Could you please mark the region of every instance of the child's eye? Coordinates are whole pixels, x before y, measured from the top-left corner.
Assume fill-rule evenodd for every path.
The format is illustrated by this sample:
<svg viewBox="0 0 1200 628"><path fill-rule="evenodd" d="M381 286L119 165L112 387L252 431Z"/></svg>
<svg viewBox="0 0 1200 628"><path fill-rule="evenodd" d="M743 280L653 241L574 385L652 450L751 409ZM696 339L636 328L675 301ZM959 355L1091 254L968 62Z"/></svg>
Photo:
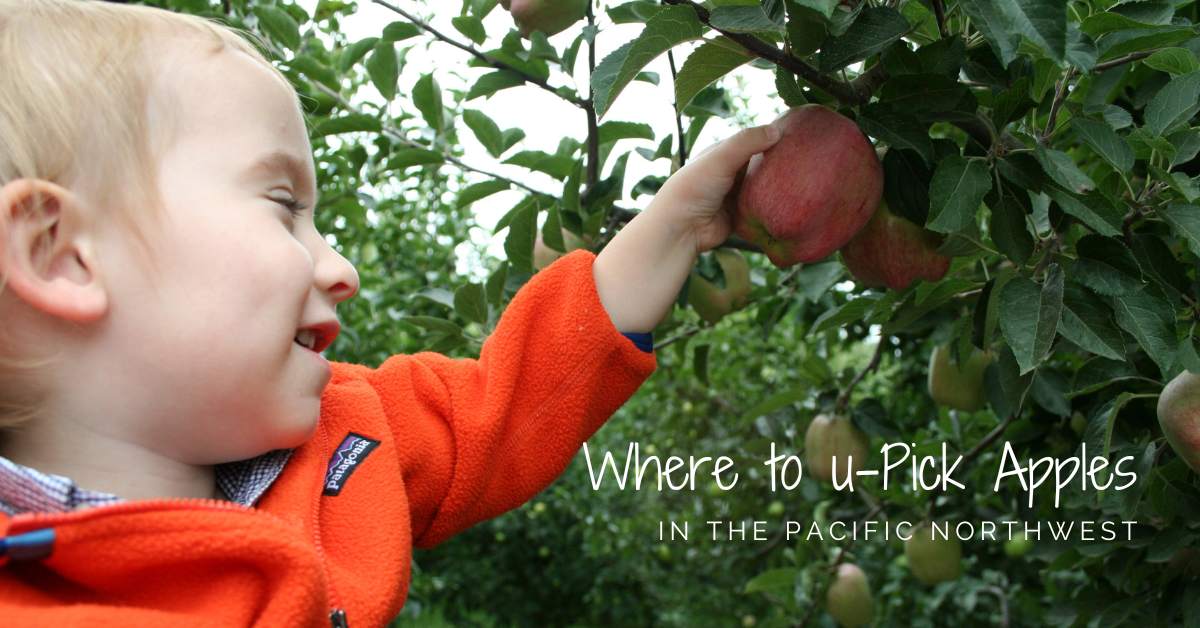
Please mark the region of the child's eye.
<svg viewBox="0 0 1200 628"><path fill-rule="evenodd" d="M288 198L286 199L271 199L276 203L281 205L288 209L293 216L297 216L302 211L306 208L306 207L294 198Z"/></svg>

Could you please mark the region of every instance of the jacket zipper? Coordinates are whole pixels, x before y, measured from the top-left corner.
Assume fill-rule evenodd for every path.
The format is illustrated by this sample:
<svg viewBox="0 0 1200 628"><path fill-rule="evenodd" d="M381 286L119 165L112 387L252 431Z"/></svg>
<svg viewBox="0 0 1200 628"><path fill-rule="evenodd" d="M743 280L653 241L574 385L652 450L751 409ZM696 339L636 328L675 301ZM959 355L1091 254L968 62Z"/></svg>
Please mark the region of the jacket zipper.
<svg viewBox="0 0 1200 628"><path fill-rule="evenodd" d="M333 582L333 577L328 565L321 541L319 519L321 499L323 494L323 489L319 489L315 494L312 512L312 524L314 545L322 571L325 576L330 603L332 607L330 613L330 623L332 628L348 628L348 622L345 611L340 605L335 586ZM319 451L325 451L328 444L328 436L323 423L319 423L319 436L321 440Z"/></svg>
<svg viewBox="0 0 1200 628"><path fill-rule="evenodd" d="M278 515L224 500L195 498L165 498L159 499L130 501L63 513L23 513L11 517L6 535L13 535L57 525L75 523L111 515L146 512L186 508L198 510L237 511L260 517L267 517L288 525L293 525ZM345 611L338 607L336 592L320 540L320 533L317 525L318 510L314 507L314 541L320 569L325 577L327 593L333 607L330 613L330 620L332 628L348 628ZM315 504L319 508L320 492Z"/></svg>

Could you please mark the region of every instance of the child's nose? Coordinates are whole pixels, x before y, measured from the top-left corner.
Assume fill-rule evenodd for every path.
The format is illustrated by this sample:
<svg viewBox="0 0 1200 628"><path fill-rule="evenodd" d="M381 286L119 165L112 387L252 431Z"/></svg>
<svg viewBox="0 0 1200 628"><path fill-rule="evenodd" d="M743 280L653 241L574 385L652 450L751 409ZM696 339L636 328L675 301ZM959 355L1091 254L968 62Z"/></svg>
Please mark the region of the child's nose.
<svg viewBox="0 0 1200 628"><path fill-rule="evenodd" d="M360 285L359 276L354 266L343 256L335 250L327 245L319 267L316 279L320 289L332 295L336 304L348 299L358 292Z"/></svg>

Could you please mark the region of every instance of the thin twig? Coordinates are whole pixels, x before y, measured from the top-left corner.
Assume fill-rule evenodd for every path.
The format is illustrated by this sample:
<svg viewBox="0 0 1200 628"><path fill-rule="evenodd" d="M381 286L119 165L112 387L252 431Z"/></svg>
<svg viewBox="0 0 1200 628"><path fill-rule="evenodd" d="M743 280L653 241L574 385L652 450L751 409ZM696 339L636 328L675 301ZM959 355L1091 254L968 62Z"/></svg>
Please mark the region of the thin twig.
<svg viewBox="0 0 1200 628"><path fill-rule="evenodd" d="M688 150L682 124L682 116L680 110L680 104L677 98L674 102L674 114L679 145L678 147L679 163L681 169L686 163L688 155ZM673 51L668 50L668 62L672 77L672 85L674 86L677 80L677 71Z"/></svg>
<svg viewBox="0 0 1200 628"><path fill-rule="evenodd" d="M584 102L584 108L587 116L588 136L588 155L586 175L586 186L589 190L598 183L600 174L599 137L598 124L594 101L594 90L589 86L589 96ZM592 30L593 35L588 45L589 83L595 72L597 63L596 58L595 32ZM586 15L589 29L593 29L595 17L591 0L588 0Z"/></svg>
<svg viewBox="0 0 1200 628"><path fill-rule="evenodd" d="M753 54L770 61L797 75L812 85L828 93L844 104L856 105L864 103L870 98L855 91L850 85L823 75L815 68L752 35L727 31L711 25L709 10L691 0L663 0L664 4L687 6L693 9L701 22L739 44Z"/></svg>
<svg viewBox="0 0 1200 628"><path fill-rule="evenodd" d="M1158 51L1156 50L1149 50L1136 52L1105 62L1096 64L1092 69L1092 73L1100 73L1116 67L1148 57Z"/></svg>
<svg viewBox="0 0 1200 628"><path fill-rule="evenodd" d="M1076 70L1070 66L1059 81L1054 99L1051 106L1046 126L1040 138L1041 143L1045 143L1054 130L1057 117L1061 106L1066 97L1069 83Z"/></svg>
<svg viewBox="0 0 1200 628"><path fill-rule="evenodd" d="M709 326L700 326L698 327L694 327L669 338L661 342L655 342L655 348L656 351L660 350L665 347L695 335Z"/></svg>
<svg viewBox="0 0 1200 628"><path fill-rule="evenodd" d="M586 106L584 101L577 97L562 93L542 79L529 74L511 65L459 42L443 34L428 24L404 10L384 0L372 0L372 2L399 14L419 28L428 32L438 39L462 50L493 67L514 73L526 82L541 88L581 108Z"/></svg>
<svg viewBox="0 0 1200 628"><path fill-rule="evenodd" d="M464 170L474 172L498 180L503 181L532 193L545 196L552 196L521 182L503 176L468 164L444 151L439 151L442 158ZM429 150L429 147L409 139L398 129L384 123L381 128L384 134L396 141L409 147ZM336 99L338 103L344 110L361 115L366 115L353 106L339 93L316 81L312 81L311 85L318 90Z"/></svg>
<svg viewBox="0 0 1200 628"><path fill-rule="evenodd" d="M884 334L880 339L875 351L867 366L861 371L857 373L853 379L848 383L845 389L838 398L835 405L835 414L841 414L845 409L852 393L855 388L865 377L869 373L874 371L879 367L886 342L888 337Z"/></svg>
<svg viewBox="0 0 1200 628"><path fill-rule="evenodd" d="M947 29L945 10L943 0L932 0L932 5L934 10L939 31L941 38L945 39L949 37L950 35Z"/></svg>

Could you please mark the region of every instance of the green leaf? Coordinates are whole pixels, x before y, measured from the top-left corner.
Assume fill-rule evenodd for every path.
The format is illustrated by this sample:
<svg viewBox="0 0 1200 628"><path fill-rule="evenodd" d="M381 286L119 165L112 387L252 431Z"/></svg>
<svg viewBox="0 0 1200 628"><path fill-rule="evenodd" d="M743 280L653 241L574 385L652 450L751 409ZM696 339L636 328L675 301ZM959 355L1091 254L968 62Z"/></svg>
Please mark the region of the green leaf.
<svg viewBox="0 0 1200 628"><path fill-rule="evenodd" d="M1176 27L1159 27L1147 29L1131 30L1126 30L1109 34L1099 41L1100 55L1099 60L1112 60L1131 53L1144 51L1171 46L1194 38L1196 33L1193 27L1181 25Z"/></svg>
<svg viewBox="0 0 1200 628"><path fill-rule="evenodd" d="M1154 69L1176 75L1182 75L1200 70L1200 63L1194 53L1186 48L1172 47L1159 50L1142 61L1145 65Z"/></svg>
<svg viewBox="0 0 1200 628"><path fill-rule="evenodd" d="M407 323L432 332L436 332L448 334L461 334L462 330L459 326L451 321L429 316L406 316L399 319L400 322Z"/></svg>
<svg viewBox="0 0 1200 628"><path fill-rule="evenodd" d="M1200 72L1194 72L1174 78L1158 92L1145 108L1146 128L1150 133L1161 136L1176 125L1187 121L1200 109L1200 105L1197 101L1200 97Z"/></svg>
<svg viewBox="0 0 1200 628"><path fill-rule="evenodd" d="M532 256L534 243L536 236L536 221L538 210L537 203L530 203L519 206L513 214L507 226L509 230L505 240L504 249L510 264L519 271L528 273L532 271Z"/></svg>
<svg viewBox="0 0 1200 628"><path fill-rule="evenodd" d="M384 41L395 42L405 40L419 35L421 31L416 25L409 22L396 21L390 23L384 27L381 34Z"/></svg>
<svg viewBox="0 0 1200 628"><path fill-rule="evenodd" d="M372 82L384 98L389 101L395 97L397 89L397 83L399 72L399 65L394 45L391 41L382 40L376 44L365 63L365 67Z"/></svg>
<svg viewBox="0 0 1200 628"><path fill-rule="evenodd" d="M1033 253L1034 241L1029 229L1026 218L1028 211L1028 198L1023 191L1015 191L1001 186L1001 194L991 206L990 235L1001 252L1019 265L1025 263ZM1019 195L1024 196L1024 203Z"/></svg>
<svg viewBox="0 0 1200 628"><path fill-rule="evenodd" d="M622 139L635 139L654 140L653 128L647 124L622 121L608 121L598 126L598 140L600 145L610 144Z"/></svg>
<svg viewBox="0 0 1200 628"><path fill-rule="evenodd" d="M381 125L379 120L372 116L364 114L349 114L344 116L322 120L311 130L310 137L315 138L330 135L351 132L381 132Z"/></svg>
<svg viewBox="0 0 1200 628"><path fill-rule="evenodd" d="M724 37L719 37L698 47L688 58L678 73L675 82L675 93L676 109L680 114L700 91L721 77L753 59L740 45Z"/></svg>
<svg viewBox="0 0 1200 628"><path fill-rule="evenodd" d="M785 31L784 27L771 19L766 13L761 5L733 5L731 6L717 6L711 11L709 22L714 29L724 32L741 33L761 33L770 32L781 33Z"/></svg>
<svg viewBox="0 0 1200 628"><path fill-rule="evenodd" d="M1107 296L1119 296L1138 291L1144 284L1139 266L1130 249L1122 242L1115 239L1096 235L1086 235L1075 244L1078 260L1072 268L1072 278L1099 294Z"/></svg>
<svg viewBox="0 0 1200 628"><path fill-rule="evenodd" d="M1095 184L1075 163L1066 153L1038 144L1035 150L1035 157L1042 166L1044 170L1053 180L1066 189L1076 193L1083 193L1094 188Z"/></svg>
<svg viewBox="0 0 1200 628"><path fill-rule="evenodd" d="M791 0L797 6L809 9L816 12L826 19L831 19L839 4L839 0Z"/></svg>
<svg viewBox="0 0 1200 628"><path fill-rule="evenodd" d="M670 6L664 8L649 20L639 36L607 56L597 67L591 78L593 99L597 115L602 116L627 84L651 61L679 43L700 38L704 34L705 26L699 22L692 8L685 6Z"/></svg>
<svg viewBox="0 0 1200 628"><path fill-rule="evenodd" d="M498 91L524 84L524 79L517 73L505 70L488 73L482 76L471 86L465 98L467 101L480 97L487 97Z"/></svg>
<svg viewBox="0 0 1200 628"><path fill-rule="evenodd" d="M343 49L338 59L338 68L343 73L348 72L352 66L365 56L378 42L380 38L374 37L368 37L361 40L357 41Z"/></svg>
<svg viewBox="0 0 1200 628"><path fill-rule="evenodd" d="M1039 286L1029 279L1018 277L1007 283L1000 293L1000 327L1020 367L1019 373L1023 375L1035 369L1045 358L1049 352L1056 334L1063 306L1064 276L1061 269L1053 263L1048 270L1043 286Z"/></svg>
<svg viewBox="0 0 1200 628"><path fill-rule="evenodd" d="M796 580L800 573L797 568L778 568L761 573L747 582L744 592L751 593L767 591L784 590L790 594Z"/></svg>
<svg viewBox="0 0 1200 628"><path fill-rule="evenodd" d="M1067 36L1066 3L1061 0L961 0L959 5L989 42L1006 68L1016 57L1022 37L1026 38L1046 53L1049 58L1061 65L1065 57Z"/></svg>
<svg viewBox="0 0 1200 628"><path fill-rule="evenodd" d="M1158 215L1166 221L1178 235L1184 238L1193 253L1200 256L1200 207L1192 205L1175 204L1157 211Z"/></svg>
<svg viewBox="0 0 1200 628"><path fill-rule="evenodd" d="M426 74L419 79L414 86L412 96L414 103L426 121L436 134L440 135L443 129L444 117L442 94L440 87L433 74Z"/></svg>
<svg viewBox="0 0 1200 628"><path fill-rule="evenodd" d="M958 155L952 155L938 164L930 184L930 215L927 229L943 233L948 233L965 231L975 225L977 211L984 197L992 187L992 179L984 162L977 159L966 159Z"/></svg>
<svg viewBox="0 0 1200 628"><path fill-rule="evenodd" d="M849 323L863 319L866 314L877 302L877 298L864 296L849 301L838 307L824 311L813 324L809 333L816 334L829 329L840 327Z"/></svg>
<svg viewBox="0 0 1200 628"><path fill-rule="evenodd" d="M492 119L482 112L475 110L464 110L462 116L463 120L476 138L493 157L499 157L505 150L503 134L500 129Z"/></svg>
<svg viewBox="0 0 1200 628"><path fill-rule="evenodd" d="M390 169L403 170L410 167L422 165L437 164L444 162L444 157L442 154L432 150L421 148L402 147L393 151L391 155L387 160L387 167Z"/></svg>
<svg viewBox="0 0 1200 628"><path fill-rule="evenodd" d="M488 320L488 306L484 288L482 284L468 283L455 290L454 301L455 312L465 320L482 324L486 324Z"/></svg>
<svg viewBox="0 0 1200 628"><path fill-rule="evenodd" d="M1123 217L1119 210L1102 198L1095 195L1088 197L1095 202L1085 203L1063 190L1051 187L1047 189L1047 193L1058 205L1064 212L1076 218L1101 235L1108 236L1120 236Z"/></svg>
<svg viewBox="0 0 1200 628"><path fill-rule="evenodd" d="M879 52L904 35L910 29L907 20L898 12L893 9L884 7L870 7L863 10L857 19L843 35L825 43L819 56L819 67L822 72L834 71Z"/></svg>
<svg viewBox="0 0 1200 628"><path fill-rule="evenodd" d="M472 16L461 16L452 18L451 22L455 29L475 43L482 45L486 40L486 31L482 22L479 18Z"/></svg>
<svg viewBox="0 0 1200 628"><path fill-rule="evenodd" d="M575 162L574 158L567 156L552 155L541 151L521 151L506 159L503 163L516 165L541 172L559 180L564 180L570 175Z"/></svg>
<svg viewBox="0 0 1200 628"><path fill-rule="evenodd" d="M1142 16L1132 16L1113 11L1097 13L1083 20L1080 30L1094 37L1119 30L1142 29L1151 28L1169 23L1173 10L1167 5L1165 13L1165 21L1152 15Z"/></svg>
<svg viewBox="0 0 1200 628"><path fill-rule="evenodd" d="M508 274L508 263L501 263L495 272L488 278L485 289L487 296L488 303L498 307L500 306L504 298Z"/></svg>
<svg viewBox="0 0 1200 628"><path fill-rule="evenodd" d="M1175 312L1170 302L1154 286L1148 286L1137 292L1112 300L1117 324L1134 337L1147 354L1159 367L1164 376L1168 373L1176 354Z"/></svg>
<svg viewBox="0 0 1200 628"><path fill-rule="evenodd" d="M1082 118L1073 118L1071 122L1071 126L1087 144L1120 173L1126 173L1132 169L1134 162L1134 153L1129 144L1106 124Z"/></svg>
<svg viewBox="0 0 1200 628"><path fill-rule="evenodd" d="M985 393L989 403L996 415L1006 417L1016 414L1024 402L1034 380L1035 375L1021 372L1012 350L1009 346L1002 346L997 353L997 359L987 366L984 375Z"/></svg>
<svg viewBox="0 0 1200 628"><path fill-rule="evenodd" d="M281 8L270 6L256 6L252 10L264 31L275 41L294 51L300 47L301 39L298 24L294 18Z"/></svg>
<svg viewBox="0 0 1200 628"><path fill-rule="evenodd" d="M1067 283L1064 293L1064 307L1058 331L1065 338L1084 350L1100 356L1122 361L1126 359L1122 334L1113 321L1112 312L1102 302L1075 283Z"/></svg>
<svg viewBox="0 0 1200 628"><path fill-rule="evenodd" d="M907 149L919 155L924 162L929 163L933 161L933 145L929 135L929 125L918 120L915 116L895 109L883 103L873 103L862 106L857 122L864 133L895 149Z"/></svg>
<svg viewBox="0 0 1200 628"><path fill-rule="evenodd" d="M620 5L608 7L605 10L614 24L643 23L649 20L661 9L661 5L651 0L635 0Z"/></svg>
<svg viewBox="0 0 1200 628"><path fill-rule="evenodd" d="M787 33L787 41L791 48L792 54L798 57L805 57L817 51L828 35L829 19L820 12L811 8L802 6L794 0L785 0L785 5L787 17L786 25ZM782 70L782 65L776 67Z"/></svg>
<svg viewBox="0 0 1200 628"><path fill-rule="evenodd" d="M497 180L489 180L467 186L459 194L456 203L456 208L463 208L481 199L506 190L510 189L510 185L507 181Z"/></svg>

